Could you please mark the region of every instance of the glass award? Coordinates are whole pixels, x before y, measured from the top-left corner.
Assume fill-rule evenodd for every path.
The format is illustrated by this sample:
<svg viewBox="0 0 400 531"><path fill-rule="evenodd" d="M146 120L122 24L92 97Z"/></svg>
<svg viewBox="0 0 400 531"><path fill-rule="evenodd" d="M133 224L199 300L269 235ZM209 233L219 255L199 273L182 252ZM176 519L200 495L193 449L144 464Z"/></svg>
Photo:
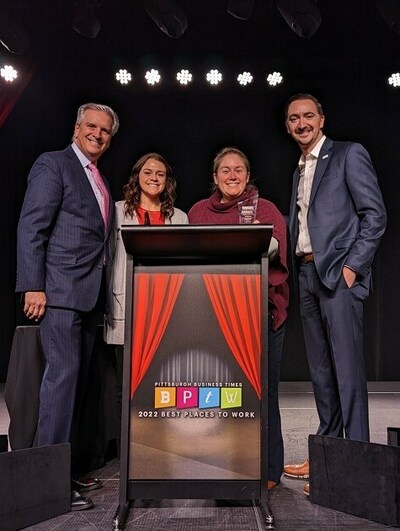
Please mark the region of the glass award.
<svg viewBox="0 0 400 531"><path fill-rule="evenodd" d="M256 220L256 216L258 200L258 193L251 197L242 201L238 202L239 218L239 224L252 224Z"/></svg>

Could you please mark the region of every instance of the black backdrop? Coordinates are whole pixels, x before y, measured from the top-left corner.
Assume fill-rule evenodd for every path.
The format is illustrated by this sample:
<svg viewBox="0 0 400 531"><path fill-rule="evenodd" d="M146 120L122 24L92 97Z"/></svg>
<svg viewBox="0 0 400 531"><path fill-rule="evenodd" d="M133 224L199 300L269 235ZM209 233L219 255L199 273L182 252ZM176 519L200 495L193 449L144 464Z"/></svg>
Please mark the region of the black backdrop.
<svg viewBox="0 0 400 531"><path fill-rule="evenodd" d="M4 47L0 51L0 63L35 69L33 77L0 131L1 198L0 203L2 259L0 263L1 300L0 311L0 382L5 380L12 335L16 325L24 323L19 302L14 294L16 227L30 166L41 152L65 147L71 137L78 105L89 100L111 105L120 115L121 128L101 162L101 168L111 181L114 198L119 199L133 162L147 151L158 151L168 159L178 180L178 206L187 211L196 200L208 196L213 155L221 146L234 145L245 151L252 163L252 175L262 195L274 201L285 215L288 211L292 174L299 156L297 148L285 132L282 108L289 95L304 91L314 93L323 103L326 116L326 134L337 140L353 140L363 143L369 151L376 167L388 212L388 227L374 264L374 292L366 307L365 348L369 380L400 380L399 284L396 274L399 257L399 215L396 208L400 198L397 169L400 165L400 153L398 135L400 89L395 90L387 85L386 78L400 66L400 38L385 24L373 1L320 0L318 4L323 16L322 25L311 39L302 39L290 29L277 10L275 1L256 0L253 15L248 21L237 20L227 13L225 0L177 0L188 16L189 27L181 39L171 39L161 32L143 9L143 2L104 1L99 9L102 28L96 39L88 39L71 30L74 2L67 0L57 2L32 0L22 6L20 15L30 37L31 47L21 55L10 54ZM308 374L296 301L292 297L282 372L282 380L305 380ZM143 80L144 70L150 66L159 68L164 82L158 87L148 87ZM204 79L205 72L212 67L219 68L226 76L222 87L209 87ZM174 82L174 72L184 67L191 69L195 79L190 87L181 87ZM263 75L272 70L280 70L286 78L283 86L268 88ZM122 87L114 81L114 72L125 67L133 73L133 84ZM256 79L250 87L240 87L236 82L236 75L245 69L251 71ZM0 105L16 89L0 80Z"/></svg>

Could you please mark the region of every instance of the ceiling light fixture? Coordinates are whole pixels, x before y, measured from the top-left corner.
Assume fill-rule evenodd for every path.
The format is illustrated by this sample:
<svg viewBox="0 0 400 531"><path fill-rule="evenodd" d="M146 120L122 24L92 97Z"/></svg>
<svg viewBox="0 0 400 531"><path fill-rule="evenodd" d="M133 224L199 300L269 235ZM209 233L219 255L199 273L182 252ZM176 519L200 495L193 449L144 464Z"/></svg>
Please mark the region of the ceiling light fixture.
<svg viewBox="0 0 400 531"><path fill-rule="evenodd" d="M229 0L226 8L228 13L234 17L241 20L248 20L253 12L254 4L254 0Z"/></svg>
<svg viewBox="0 0 400 531"><path fill-rule="evenodd" d="M125 69L121 69L115 74L115 78L123 85L126 85L130 83L132 79L132 75Z"/></svg>
<svg viewBox="0 0 400 531"><path fill-rule="evenodd" d="M222 80L222 74L216 69L211 69L206 75L206 80L212 85L218 85Z"/></svg>
<svg viewBox="0 0 400 531"><path fill-rule="evenodd" d="M148 14L163 32L170 37L177 38L181 37L186 30L188 25L186 17L182 9L172 0L145 0L144 5L145 9Z"/></svg>
<svg viewBox="0 0 400 531"><path fill-rule="evenodd" d="M376 0L376 6L381 15L385 22L392 31L399 35L400 33L400 6L398 0Z"/></svg>
<svg viewBox="0 0 400 531"><path fill-rule="evenodd" d="M399 87L400 85L400 73L398 72L394 72L396 73L392 73L390 77L388 79L388 84L395 88Z"/></svg>
<svg viewBox="0 0 400 531"><path fill-rule="evenodd" d="M8 82L12 82L17 78L18 74L17 70L16 70L10 65L4 65L4 67L0 69L0 74L3 79Z"/></svg>
<svg viewBox="0 0 400 531"><path fill-rule="evenodd" d="M177 73L176 78L181 85L187 85L192 82L192 74L188 71L190 70L182 69L181 71Z"/></svg>
<svg viewBox="0 0 400 531"><path fill-rule="evenodd" d="M75 14L72 22L72 26L75 31L82 36L91 39L96 38L101 28L101 24L97 14L97 9L102 5L102 0L79 0L76 6Z"/></svg>
<svg viewBox="0 0 400 531"><path fill-rule="evenodd" d="M240 85L245 86L248 84L252 83L253 79L253 77L250 72L244 72L238 75L237 79Z"/></svg>
<svg viewBox="0 0 400 531"><path fill-rule="evenodd" d="M12 10L5 1L0 1L0 7L1 11L0 20L0 42L10 53L20 54L30 47L30 43L28 36L19 19L19 14L16 8ZM10 3L12 6L13 1L11 0Z"/></svg>
<svg viewBox="0 0 400 531"><path fill-rule="evenodd" d="M281 73L276 71L272 73L271 73L266 76L266 80L269 85L274 87L283 83L283 77Z"/></svg>
<svg viewBox="0 0 400 531"><path fill-rule="evenodd" d="M161 77L158 70L154 69L150 69L152 70L146 72L145 77L146 80L149 85L154 85L159 83L161 79Z"/></svg>
<svg viewBox="0 0 400 531"><path fill-rule="evenodd" d="M322 20L322 16L317 6L310 0L277 0L277 7L278 10L289 26L298 36L305 38L310 38L318 29Z"/></svg>

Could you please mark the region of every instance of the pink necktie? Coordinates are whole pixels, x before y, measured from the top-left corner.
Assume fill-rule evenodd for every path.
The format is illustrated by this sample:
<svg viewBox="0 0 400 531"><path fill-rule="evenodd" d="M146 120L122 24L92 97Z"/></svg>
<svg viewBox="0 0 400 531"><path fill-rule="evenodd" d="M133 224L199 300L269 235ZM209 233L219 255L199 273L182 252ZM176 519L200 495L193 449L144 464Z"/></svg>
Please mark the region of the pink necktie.
<svg viewBox="0 0 400 531"><path fill-rule="evenodd" d="M101 210L106 232L107 230L109 218L109 200L110 200L108 191L106 187L99 171L94 163L89 163L88 166L91 172L95 182L102 195L102 201Z"/></svg>

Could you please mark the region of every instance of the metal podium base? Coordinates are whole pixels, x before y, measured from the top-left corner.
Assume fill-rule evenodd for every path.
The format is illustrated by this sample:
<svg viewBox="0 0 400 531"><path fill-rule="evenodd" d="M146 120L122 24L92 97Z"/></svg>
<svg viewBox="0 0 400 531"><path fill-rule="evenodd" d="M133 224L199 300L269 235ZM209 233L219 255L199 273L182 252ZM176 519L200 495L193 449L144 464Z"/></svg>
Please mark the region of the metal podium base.
<svg viewBox="0 0 400 531"><path fill-rule="evenodd" d="M114 531L118 531L123 529L125 524L129 509L129 502L125 502L127 503L121 504L119 505L112 522L112 530Z"/></svg>
<svg viewBox="0 0 400 531"><path fill-rule="evenodd" d="M128 515L130 506L130 502L126 502L119 505L113 519L112 524L112 531L123 531ZM263 502L260 500L253 500L258 502L260 509L262 517L262 522L265 530L275 530L275 520L272 512L268 503L269 502Z"/></svg>

